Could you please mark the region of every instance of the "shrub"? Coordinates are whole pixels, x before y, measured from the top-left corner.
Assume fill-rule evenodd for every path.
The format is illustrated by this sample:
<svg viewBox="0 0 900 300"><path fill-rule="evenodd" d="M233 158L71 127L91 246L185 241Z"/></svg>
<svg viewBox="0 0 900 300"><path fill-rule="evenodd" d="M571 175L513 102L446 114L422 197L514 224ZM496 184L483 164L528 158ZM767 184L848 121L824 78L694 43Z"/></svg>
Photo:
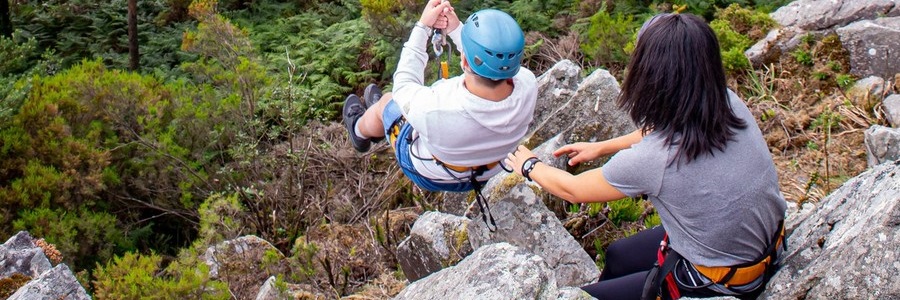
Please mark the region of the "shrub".
<svg viewBox="0 0 900 300"><path fill-rule="evenodd" d="M606 11L605 4L598 12L586 20L579 21L576 25L574 29L579 32L581 43L580 47L588 59L600 65L617 64L624 65L628 59L628 55L625 49L630 42L632 42L633 34L640 24L637 24L632 17L619 13L612 15Z"/></svg>
<svg viewBox="0 0 900 300"><path fill-rule="evenodd" d="M79 268L94 266L95 262L109 260L115 253L133 249L133 244L119 228L115 216L107 213L90 211L86 209L81 209L70 211L60 209L38 208L38 209L22 211L19 218L12 224L15 230L25 230L36 236L41 236L49 242L54 244L65 260Z"/></svg>
<svg viewBox="0 0 900 300"><path fill-rule="evenodd" d="M709 23L716 35L720 44L722 56L723 64L727 72L732 73L748 70L750 66L749 60L744 56L744 52L751 46L753 42L765 36L768 31L776 26L776 22L765 13L744 8L737 4L733 4L724 9L720 9L716 11L716 19Z"/></svg>
<svg viewBox="0 0 900 300"><path fill-rule="evenodd" d="M93 295L94 299L230 299L231 295L228 290L226 283L210 280L208 276L209 272L208 266L203 263L188 266L176 262L171 264L164 272L160 270L162 258L156 254L144 255L129 252L103 265L98 264L94 274L93 286L94 290Z"/></svg>

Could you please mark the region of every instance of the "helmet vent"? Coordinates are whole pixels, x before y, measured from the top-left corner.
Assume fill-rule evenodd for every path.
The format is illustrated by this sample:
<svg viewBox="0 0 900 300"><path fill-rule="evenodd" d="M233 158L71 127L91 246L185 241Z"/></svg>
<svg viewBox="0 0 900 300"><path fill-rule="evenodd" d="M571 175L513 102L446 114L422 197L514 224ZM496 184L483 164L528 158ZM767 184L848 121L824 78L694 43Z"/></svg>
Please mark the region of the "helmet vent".
<svg viewBox="0 0 900 300"><path fill-rule="evenodd" d="M478 15L473 15L471 19L471 20L474 24L476 27L480 27L479 24Z"/></svg>
<svg viewBox="0 0 900 300"><path fill-rule="evenodd" d="M481 58L476 56L474 59L474 64L477 66L479 66L483 64L484 63L482 59Z"/></svg>

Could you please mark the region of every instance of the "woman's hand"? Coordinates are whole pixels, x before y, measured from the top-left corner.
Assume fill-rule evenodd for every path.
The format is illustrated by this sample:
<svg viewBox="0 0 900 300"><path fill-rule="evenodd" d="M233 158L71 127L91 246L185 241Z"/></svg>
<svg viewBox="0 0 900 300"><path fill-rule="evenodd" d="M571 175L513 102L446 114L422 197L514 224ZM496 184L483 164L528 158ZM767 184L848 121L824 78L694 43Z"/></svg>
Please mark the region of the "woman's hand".
<svg viewBox="0 0 900 300"><path fill-rule="evenodd" d="M553 152L554 157L558 157L564 155L568 155L568 166L574 166L580 163L590 161L599 158L603 153L603 142L592 143L580 142L577 143L566 145Z"/></svg>
<svg viewBox="0 0 900 300"><path fill-rule="evenodd" d="M439 28L435 25L443 25L445 28L448 27L450 22L445 15L446 12L450 12L452 10L449 2L443 2L440 0L429 0L419 20L423 25L434 28ZM444 17L445 20L440 24L437 24L440 17Z"/></svg>
<svg viewBox="0 0 900 300"><path fill-rule="evenodd" d="M519 145L516 150L511 153L510 152L504 162L505 165L511 167L516 174L522 175L522 166L527 159L537 156L533 152L523 145Z"/></svg>

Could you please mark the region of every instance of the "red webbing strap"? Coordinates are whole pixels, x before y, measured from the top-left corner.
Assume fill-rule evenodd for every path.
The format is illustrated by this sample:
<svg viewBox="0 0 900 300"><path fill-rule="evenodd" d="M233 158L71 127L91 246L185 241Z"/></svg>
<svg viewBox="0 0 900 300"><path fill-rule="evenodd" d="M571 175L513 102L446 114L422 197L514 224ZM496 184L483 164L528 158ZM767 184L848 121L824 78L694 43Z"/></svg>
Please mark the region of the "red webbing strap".
<svg viewBox="0 0 900 300"><path fill-rule="evenodd" d="M671 269L664 272L666 286L672 299L680 299L680 293L674 279L674 268ZM666 253L668 249L668 237L667 232L660 243L660 247L657 254L658 262L660 266L664 265ZM673 264L678 262L673 262Z"/></svg>

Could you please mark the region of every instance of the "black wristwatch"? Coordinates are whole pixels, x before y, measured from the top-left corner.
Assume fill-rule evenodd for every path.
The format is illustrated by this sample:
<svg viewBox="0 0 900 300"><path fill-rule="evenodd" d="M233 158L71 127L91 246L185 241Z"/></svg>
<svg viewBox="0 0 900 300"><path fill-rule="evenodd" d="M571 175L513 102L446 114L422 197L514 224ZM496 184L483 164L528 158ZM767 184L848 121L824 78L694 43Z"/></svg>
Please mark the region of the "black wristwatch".
<svg viewBox="0 0 900 300"><path fill-rule="evenodd" d="M529 181L533 181L530 176L531 171L532 171L537 164L538 163L542 161L539 158L535 157L531 157L524 162L522 166L521 172L524 177Z"/></svg>

